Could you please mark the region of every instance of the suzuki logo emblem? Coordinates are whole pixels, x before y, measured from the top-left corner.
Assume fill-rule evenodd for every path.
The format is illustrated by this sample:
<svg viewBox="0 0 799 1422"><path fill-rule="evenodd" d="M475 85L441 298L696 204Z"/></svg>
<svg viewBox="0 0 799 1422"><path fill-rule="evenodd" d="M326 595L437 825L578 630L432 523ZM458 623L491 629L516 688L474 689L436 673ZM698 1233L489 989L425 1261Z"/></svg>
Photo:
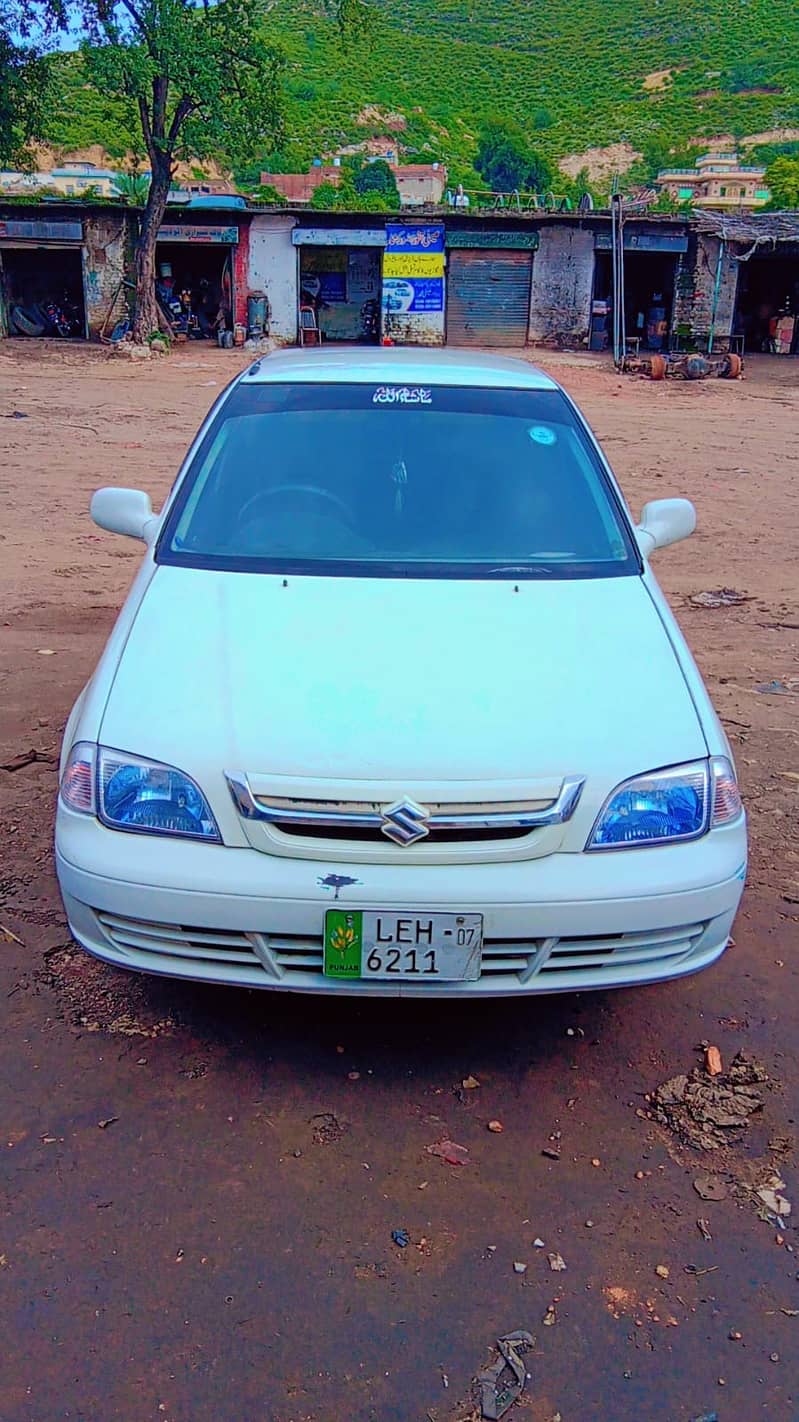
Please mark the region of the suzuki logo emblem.
<svg viewBox="0 0 799 1422"><path fill-rule="evenodd" d="M428 812L412 800L406 798L382 809L382 833L398 845L406 847L429 835Z"/></svg>

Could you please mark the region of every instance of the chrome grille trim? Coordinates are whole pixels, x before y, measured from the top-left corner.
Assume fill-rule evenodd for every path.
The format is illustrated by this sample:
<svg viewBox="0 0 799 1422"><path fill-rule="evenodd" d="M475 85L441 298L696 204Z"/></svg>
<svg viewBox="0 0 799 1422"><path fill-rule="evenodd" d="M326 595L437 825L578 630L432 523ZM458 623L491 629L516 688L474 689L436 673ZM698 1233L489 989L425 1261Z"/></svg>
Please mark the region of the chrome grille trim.
<svg viewBox="0 0 799 1422"><path fill-rule="evenodd" d="M135 919L95 910L98 922L109 941L135 965L156 967L159 957L184 962L189 973L193 961L200 970L224 965L226 980L253 983L253 969L274 983L287 976L297 985L318 983L323 976L323 941L321 935L209 929ZM708 926L705 921L689 925L613 935L483 940L480 980L506 981L521 988L535 979L553 978L553 986L572 983L578 989L581 977L601 971L659 965L674 965L694 952Z"/></svg>
<svg viewBox="0 0 799 1422"><path fill-rule="evenodd" d="M383 829L386 806L373 802L347 802L255 797L245 771L225 772L234 805L244 819L265 822L279 829L283 826L301 826L307 829L344 828L379 831ZM563 780L558 796L550 802L496 802L478 809L459 810L456 805L445 803L432 807L426 822L431 834L449 830L484 830L515 829L523 833L533 829L563 824L574 815L585 784L585 777L569 776Z"/></svg>

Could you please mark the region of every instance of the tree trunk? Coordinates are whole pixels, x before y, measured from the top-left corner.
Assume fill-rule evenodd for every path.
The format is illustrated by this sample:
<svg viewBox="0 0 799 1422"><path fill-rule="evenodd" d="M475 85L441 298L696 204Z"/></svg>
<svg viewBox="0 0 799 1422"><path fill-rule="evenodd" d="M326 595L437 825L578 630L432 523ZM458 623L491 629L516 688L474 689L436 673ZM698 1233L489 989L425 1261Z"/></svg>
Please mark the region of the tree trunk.
<svg viewBox="0 0 799 1422"><path fill-rule="evenodd" d="M171 166L169 161L159 154L152 168L152 178L135 255L136 305L133 329L134 342L146 342L152 333L160 330L159 311L155 291L155 259L158 234L164 215L171 182Z"/></svg>

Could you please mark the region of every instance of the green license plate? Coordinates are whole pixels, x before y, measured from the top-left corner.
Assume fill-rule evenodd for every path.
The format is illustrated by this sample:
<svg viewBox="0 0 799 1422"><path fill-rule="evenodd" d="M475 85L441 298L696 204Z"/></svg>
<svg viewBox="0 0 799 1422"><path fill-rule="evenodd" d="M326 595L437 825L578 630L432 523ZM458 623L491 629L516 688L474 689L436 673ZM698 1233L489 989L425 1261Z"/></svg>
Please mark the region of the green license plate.
<svg viewBox="0 0 799 1422"><path fill-rule="evenodd" d="M350 911L328 910L326 914L324 944L324 974L329 977L354 980L368 979L426 981L474 981L480 977L483 928L482 914L422 913L407 911Z"/></svg>

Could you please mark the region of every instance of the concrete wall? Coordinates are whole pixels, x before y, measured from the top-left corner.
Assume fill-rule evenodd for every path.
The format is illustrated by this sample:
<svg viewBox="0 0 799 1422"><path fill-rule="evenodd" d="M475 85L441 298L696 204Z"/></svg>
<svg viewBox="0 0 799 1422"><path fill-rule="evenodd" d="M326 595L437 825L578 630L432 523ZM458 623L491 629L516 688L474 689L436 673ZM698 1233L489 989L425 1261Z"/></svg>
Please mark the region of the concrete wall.
<svg viewBox="0 0 799 1422"><path fill-rule="evenodd" d="M529 338L533 342L543 342L561 345L580 345L587 339L589 331L594 269L594 233L571 224L541 225L540 244L533 261Z"/></svg>
<svg viewBox="0 0 799 1422"><path fill-rule="evenodd" d="M297 337L298 305L298 253L291 240L291 233L296 224L295 217L277 214L257 214L252 218L249 241L249 290L264 290L270 303L269 332L276 341L293 344Z"/></svg>
<svg viewBox="0 0 799 1422"><path fill-rule="evenodd" d="M719 261L721 260L721 275L715 319L715 339L721 339L730 336L735 310L739 270L739 264L727 246L722 257L720 238L700 233L692 237L678 277L672 326L682 325L690 327L691 335L698 345L704 345L711 325L714 293Z"/></svg>
<svg viewBox="0 0 799 1422"><path fill-rule="evenodd" d="M84 288L89 334L96 337L108 317L106 329L109 333L116 321L127 315L127 304L120 283L126 271L126 260L132 248L128 230L129 216L122 212L88 213L84 220Z"/></svg>

